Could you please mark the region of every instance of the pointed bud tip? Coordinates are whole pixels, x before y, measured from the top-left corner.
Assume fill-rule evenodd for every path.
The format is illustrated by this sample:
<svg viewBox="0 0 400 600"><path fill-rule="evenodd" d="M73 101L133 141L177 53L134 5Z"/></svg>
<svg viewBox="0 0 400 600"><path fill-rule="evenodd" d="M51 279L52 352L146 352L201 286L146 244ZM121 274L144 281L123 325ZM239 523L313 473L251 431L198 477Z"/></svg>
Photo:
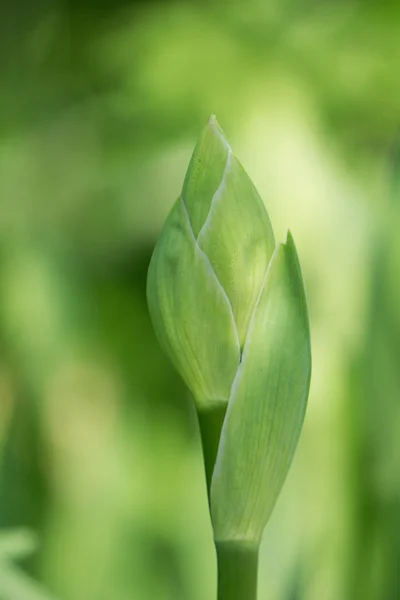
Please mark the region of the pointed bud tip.
<svg viewBox="0 0 400 600"><path fill-rule="evenodd" d="M293 255L297 257L297 249L291 232L288 228L286 236L286 241L282 245L286 251L287 250L291 255Z"/></svg>
<svg viewBox="0 0 400 600"><path fill-rule="evenodd" d="M285 246L286 245L294 246L294 242L292 234L289 228L287 231L286 238Z"/></svg>
<svg viewBox="0 0 400 600"><path fill-rule="evenodd" d="M207 123L209 127L213 134L217 135L225 147L226 146L230 150L230 146L227 140L224 132L218 122L215 114L212 114L209 119Z"/></svg>

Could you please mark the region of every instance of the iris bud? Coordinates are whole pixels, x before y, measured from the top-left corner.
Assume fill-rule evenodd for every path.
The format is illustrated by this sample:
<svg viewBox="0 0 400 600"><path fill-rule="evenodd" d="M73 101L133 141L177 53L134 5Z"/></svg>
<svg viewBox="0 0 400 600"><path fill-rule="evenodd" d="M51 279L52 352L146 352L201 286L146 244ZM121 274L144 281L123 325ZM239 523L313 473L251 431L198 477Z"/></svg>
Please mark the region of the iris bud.
<svg viewBox="0 0 400 600"><path fill-rule="evenodd" d="M258 543L288 471L303 423L309 388L311 369L310 339L307 308L301 272L293 240L289 232L286 242L276 246L268 214L254 185L233 153L214 116L204 128L191 159L180 196L176 201L163 227L149 267L147 293L150 315L161 344L192 393L199 416L207 474L210 505L215 539L222 542L235 539Z"/></svg>

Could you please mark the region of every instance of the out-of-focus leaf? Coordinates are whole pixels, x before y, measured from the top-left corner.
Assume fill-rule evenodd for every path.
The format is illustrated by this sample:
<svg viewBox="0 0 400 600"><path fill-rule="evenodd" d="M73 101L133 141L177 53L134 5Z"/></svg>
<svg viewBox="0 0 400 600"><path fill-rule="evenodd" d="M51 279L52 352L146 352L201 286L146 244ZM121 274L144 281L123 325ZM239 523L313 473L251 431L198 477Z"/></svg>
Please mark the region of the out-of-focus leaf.
<svg viewBox="0 0 400 600"><path fill-rule="evenodd" d="M26 575L20 570L7 564L2 564L0 561L0 596L1 600L55 600L55 597L42 589L42 587Z"/></svg>
<svg viewBox="0 0 400 600"><path fill-rule="evenodd" d="M36 548L37 544L37 540L34 534L30 531L21 529L22 530L0 531L0 600L54 600L53 596L47 593L44 589L21 570L12 564L11 560L23 558L33 552Z"/></svg>
<svg viewBox="0 0 400 600"><path fill-rule="evenodd" d="M17 530L13 529L10 531L0 531L0 561L3 561L7 559L17 559L22 558L30 554L36 550L38 541L35 535L31 531L24 529Z"/></svg>

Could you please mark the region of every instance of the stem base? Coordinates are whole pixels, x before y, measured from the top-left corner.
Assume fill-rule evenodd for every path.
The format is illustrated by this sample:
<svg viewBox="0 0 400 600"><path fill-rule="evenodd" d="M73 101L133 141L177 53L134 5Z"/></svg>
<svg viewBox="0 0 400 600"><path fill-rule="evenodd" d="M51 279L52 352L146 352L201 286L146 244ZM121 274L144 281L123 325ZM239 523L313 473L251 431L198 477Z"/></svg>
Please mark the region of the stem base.
<svg viewBox="0 0 400 600"><path fill-rule="evenodd" d="M257 600L257 591L258 559L259 549L258 545L247 542L235 541L227 541L221 542L215 541L217 555L218 575L218 600Z"/></svg>

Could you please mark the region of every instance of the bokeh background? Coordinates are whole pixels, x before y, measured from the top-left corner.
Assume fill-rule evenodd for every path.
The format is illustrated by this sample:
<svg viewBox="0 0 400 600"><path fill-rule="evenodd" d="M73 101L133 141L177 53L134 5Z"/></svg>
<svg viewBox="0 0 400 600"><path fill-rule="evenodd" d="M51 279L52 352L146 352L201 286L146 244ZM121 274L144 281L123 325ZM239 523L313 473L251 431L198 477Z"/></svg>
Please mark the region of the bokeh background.
<svg viewBox="0 0 400 600"><path fill-rule="evenodd" d="M400 598L400 75L400 4L387 1L329 0L200 2L112 0L2 0L0 10L0 599L7 600L210 600L215 597L216 571L196 416L186 390L157 344L145 304L146 269L160 228L179 191L196 138L209 115L215 112L235 151L263 196L279 240L290 226L298 247L308 294L312 333L313 377L307 417L295 461L264 536L259 573L260 600L395 600Z"/></svg>

